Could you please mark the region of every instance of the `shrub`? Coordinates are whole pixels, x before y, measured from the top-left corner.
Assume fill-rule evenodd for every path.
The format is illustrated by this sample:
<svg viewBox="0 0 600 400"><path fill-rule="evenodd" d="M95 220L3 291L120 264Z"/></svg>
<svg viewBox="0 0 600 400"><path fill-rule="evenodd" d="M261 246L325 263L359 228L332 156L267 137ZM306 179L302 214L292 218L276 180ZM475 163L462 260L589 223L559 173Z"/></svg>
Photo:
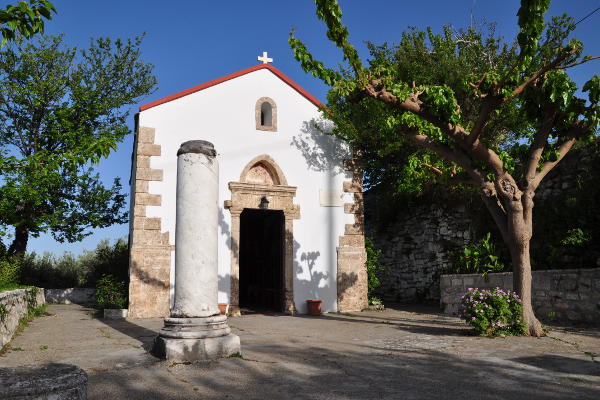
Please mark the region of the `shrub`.
<svg viewBox="0 0 600 400"><path fill-rule="evenodd" d="M460 251L454 254L452 265L447 271L448 273L463 274L477 273L484 276L491 272L502 272L506 267L499 261L494 244L492 244L489 231L483 239L476 243L471 243L466 246Z"/></svg>
<svg viewBox="0 0 600 400"><path fill-rule="evenodd" d="M78 259L72 254L66 251L62 256L58 257L46 252L41 257L34 252L25 255L22 261L22 265L21 284L47 288L60 288L79 287L84 285L86 272L82 269Z"/></svg>
<svg viewBox="0 0 600 400"><path fill-rule="evenodd" d="M97 282L94 295L98 309L122 309L127 307L127 288L125 282L116 280L113 275L103 275Z"/></svg>
<svg viewBox="0 0 600 400"><path fill-rule="evenodd" d="M509 335L522 335L526 333L525 324L522 318L522 307L521 300L516 293L498 288L490 290L481 290L477 288L469 288L467 292L462 298L462 311L461 316L466 322L474 327L478 335L488 336Z"/></svg>
<svg viewBox="0 0 600 400"><path fill-rule="evenodd" d="M15 260L4 259L6 260L0 260L0 291L13 288L18 287L20 278L21 267L21 263Z"/></svg>
<svg viewBox="0 0 600 400"><path fill-rule="evenodd" d="M377 250L374 248L374 244L371 238L365 237L365 248L367 255L366 267L367 271L368 285L368 295L370 299L377 300L380 304L382 300L372 297L372 295L376 288L380 286L380 281L377 274L384 269L379 263L379 258L382 250Z"/></svg>
<svg viewBox="0 0 600 400"><path fill-rule="evenodd" d="M94 251L86 251L81 255L77 257L67 251L61 256L57 257L48 252L40 256L35 253L26 254L22 261L21 280L22 284L48 288L95 287L98 280L104 275L112 275L117 281L128 282L128 264L129 258L127 241L121 238L115 241L113 246L107 239L101 241Z"/></svg>
<svg viewBox="0 0 600 400"><path fill-rule="evenodd" d="M85 278L87 285L94 287L99 279L105 275L112 275L116 281L128 282L129 252L127 240L123 238L118 238L112 246L107 238L99 243L94 251L87 251L79 257L79 261L82 267L87 273Z"/></svg>

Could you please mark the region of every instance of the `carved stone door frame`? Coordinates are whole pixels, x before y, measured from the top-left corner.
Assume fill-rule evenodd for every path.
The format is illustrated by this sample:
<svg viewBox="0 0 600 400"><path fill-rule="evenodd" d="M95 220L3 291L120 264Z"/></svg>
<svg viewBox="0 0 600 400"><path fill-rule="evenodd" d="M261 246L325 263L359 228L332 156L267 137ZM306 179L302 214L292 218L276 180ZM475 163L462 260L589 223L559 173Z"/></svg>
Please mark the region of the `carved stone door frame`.
<svg viewBox="0 0 600 400"><path fill-rule="evenodd" d="M239 182L229 182L228 186L231 192L231 200L225 201L224 207L229 210L231 217L231 262L230 277L231 281L230 298L230 309L233 315L239 314L239 302L240 216L244 209L254 209L273 210L282 211L284 215L284 232L283 299L282 309L287 313L291 314L295 312L293 297L293 248L294 244L293 225L293 219L300 219L300 206L292 203L298 187L288 185L283 174L277 165L270 157L265 155L254 158L244 169ZM265 167L270 175L268 181L275 184L248 183L248 178L251 173L253 166L258 166L263 174Z"/></svg>

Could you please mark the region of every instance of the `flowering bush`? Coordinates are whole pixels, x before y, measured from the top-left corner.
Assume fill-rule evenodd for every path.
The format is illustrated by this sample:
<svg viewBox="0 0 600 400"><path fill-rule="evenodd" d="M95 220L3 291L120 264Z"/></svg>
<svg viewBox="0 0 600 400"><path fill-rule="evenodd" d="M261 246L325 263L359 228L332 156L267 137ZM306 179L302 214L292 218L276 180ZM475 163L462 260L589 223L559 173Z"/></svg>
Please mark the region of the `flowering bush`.
<svg viewBox="0 0 600 400"><path fill-rule="evenodd" d="M522 317L522 307L521 300L516 293L498 288L490 290L481 290L477 288L469 288L467 292L462 298L462 308L461 317L469 324L471 324L479 335L493 336L504 335L521 335L526 332L524 323Z"/></svg>

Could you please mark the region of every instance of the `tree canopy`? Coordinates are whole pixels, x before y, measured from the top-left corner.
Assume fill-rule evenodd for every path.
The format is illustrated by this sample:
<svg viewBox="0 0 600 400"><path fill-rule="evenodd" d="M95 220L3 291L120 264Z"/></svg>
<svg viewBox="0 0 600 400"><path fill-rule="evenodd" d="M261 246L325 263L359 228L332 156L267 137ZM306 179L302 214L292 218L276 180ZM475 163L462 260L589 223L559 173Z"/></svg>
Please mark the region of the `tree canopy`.
<svg viewBox="0 0 600 400"><path fill-rule="evenodd" d="M123 41L103 38L91 41L90 48L80 50L64 46L62 36L37 38L34 42L13 44L0 53L0 224L5 228L14 227L14 236L7 253L11 255L23 255L29 235L36 236L43 232L50 232L57 241L78 241L90 233L89 228L106 227L113 224L126 222L127 213L122 210L125 200L119 180L115 179L112 186L106 188L93 167L110 154L130 131L127 125L128 110L124 106L137 103L140 98L152 92L157 80L152 74L153 66L141 60L140 46L141 38Z"/></svg>
<svg viewBox="0 0 600 400"><path fill-rule="evenodd" d="M44 19L52 19L52 12L57 12L51 2L47 0L31 0L29 4L25 1L19 1L17 5L9 5L4 9L0 10L0 32L2 39L0 46L1 48L9 41L15 40L19 35L26 39L30 39L33 35L44 32Z"/></svg>
<svg viewBox="0 0 600 400"><path fill-rule="evenodd" d="M568 69L598 57L584 56L582 43L572 37L575 26L568 16L554 17L547 24L544 18L549 6L549 0L522 0L518 13L519 34L513 44L491 34L472 28L457 32L448 27L440 34L413 28L403 34L400 43L394 46L369 44L370 58L365 67L356 49L348 40L349 34L341 20L342 12L336 0L315 0L318 18L326 22L328 38L342 51L344 63L339 70L329 68L315 58L304 44L292 33L289 43L302 68L332 87L328 97L328 110L323 114L337 123L334 133L350 142L367 166L367 177L375 183L388 179L407 190L420 190L424 181L433 179L450 184L471 186L478 190L510 251L514 270L514 288L524 301L524 316L531 334L539 335L542 329L531 308L531 281L529 246L532 230L533 197L542 179L559 163L578 140L588 140L596 134L600 120L600 79L596 74L581 87L587 98L579 97L576 83L565 73Z"/></svg>

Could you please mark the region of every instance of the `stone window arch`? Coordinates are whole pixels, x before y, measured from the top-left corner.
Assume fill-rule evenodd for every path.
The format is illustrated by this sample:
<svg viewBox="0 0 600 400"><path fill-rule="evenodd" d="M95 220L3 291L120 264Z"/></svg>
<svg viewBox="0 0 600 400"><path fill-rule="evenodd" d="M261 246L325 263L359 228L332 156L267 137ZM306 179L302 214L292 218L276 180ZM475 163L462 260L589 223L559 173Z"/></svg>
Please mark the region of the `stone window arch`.
<svg viewBox="0 0 600 400"><path fill-rule="evenodd" d="M255 107L256 129L266 131L277 131L277 108L276 104L272 98L266 97L262 97L257 100Z"/></svg>

